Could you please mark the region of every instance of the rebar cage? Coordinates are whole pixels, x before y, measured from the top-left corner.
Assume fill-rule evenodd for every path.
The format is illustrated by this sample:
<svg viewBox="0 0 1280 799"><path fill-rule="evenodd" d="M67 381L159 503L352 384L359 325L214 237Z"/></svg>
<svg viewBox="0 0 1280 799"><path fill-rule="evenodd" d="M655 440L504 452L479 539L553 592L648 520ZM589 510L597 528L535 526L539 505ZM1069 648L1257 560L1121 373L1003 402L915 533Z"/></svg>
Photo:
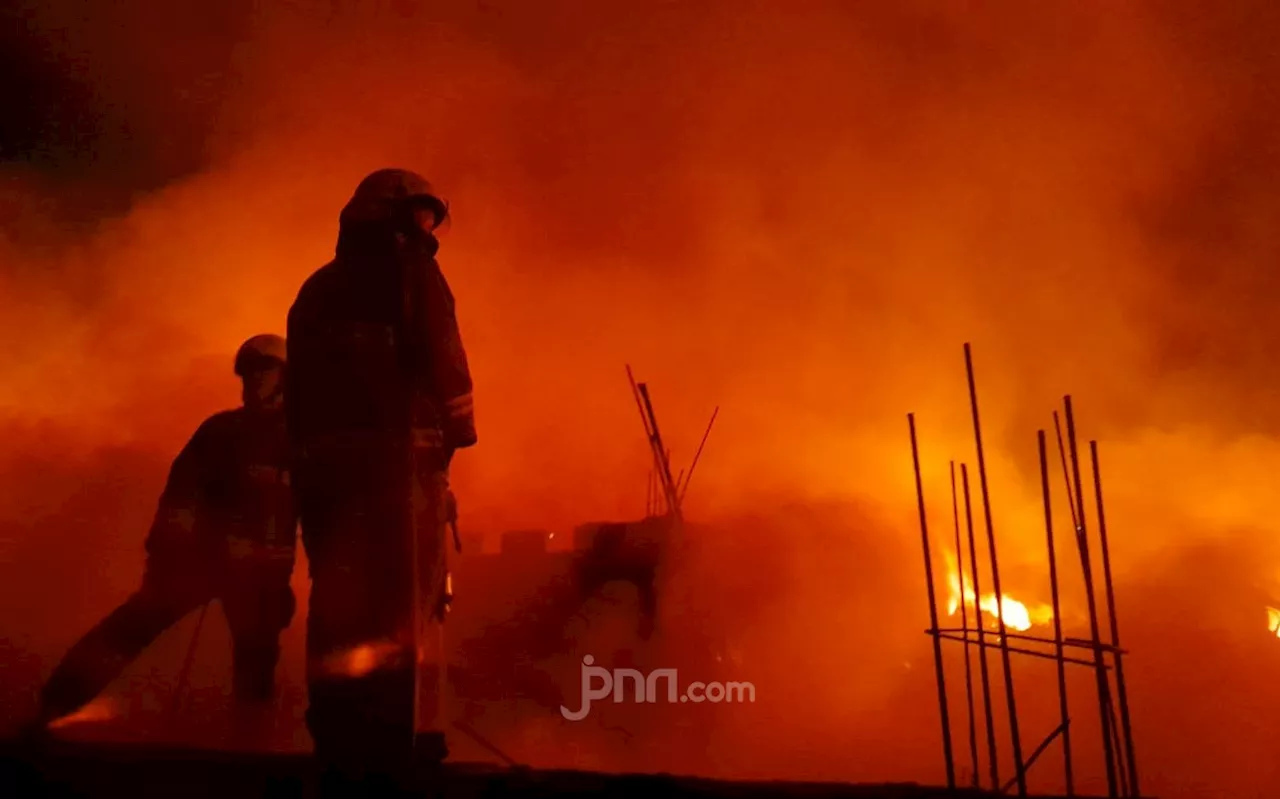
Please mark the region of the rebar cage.
<svg viewBox="0 0 1280 799"><path fill-rule="evenodd" d="M963 344L982 508L998 628L990 633L983 626L980 607L975 608L975 624L970 627L964 580L969 577L975 604L982 601L968 464L960 463L960 487L957 491L955 460L951 462L952 515L962 623L959 628L940 628L915 416L907 414L910 435L930 619L928 634L932 641L948 789L957 788L950 715L941 642L958 642L963 646L967 728L973 788L980 788L979 753L970 649L977 648L990 789L1004 794L1016 786L1019 797L1027 796L1026 772L1056 739L1062 744L1065 795L1076 796L1066 675L1067 665L1091 668L1095 678L1108 797L1137 797L1141 796L1124 672L1113 584L1097 441L1089 441L1099 550L1101 557L1109 637L1100 634L1099 603L1095 588L1079 449L1071 396L1064 397L1065 439L1057 410L1053 418L1089 618L1090 638L1064 638L1045 429L1038 430L1037 437L1054 631L1052 638L1011 632L1007 629L983 444L971 345ZM1024 760L1011 662L1013 655L1051 659L1057 664L1057 687L1060 722ZM988 652L998 650L1002 663L1004 690L1015 775L1003 784L1000 778ZM961 542L961 498L967 535L969 574Z"/></svg>

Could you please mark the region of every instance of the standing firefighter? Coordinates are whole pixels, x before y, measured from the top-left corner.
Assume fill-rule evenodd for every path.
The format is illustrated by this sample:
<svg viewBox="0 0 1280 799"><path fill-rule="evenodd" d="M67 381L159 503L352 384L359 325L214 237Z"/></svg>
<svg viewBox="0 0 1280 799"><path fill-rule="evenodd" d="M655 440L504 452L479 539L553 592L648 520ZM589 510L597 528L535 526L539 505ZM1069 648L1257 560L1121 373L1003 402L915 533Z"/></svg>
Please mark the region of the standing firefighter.
<svg viewBox="0 0 1280 799"><path fill-rule="evenodd" d="M73 712L97 696L151 642L194 609L216 598L220 600L233 638L233 695L240 709L266 707L274 695L274 673L280 654L279 635L289 625L296 605L289 581L294 563L296 520L289 483L287 437L282 402L286 345L278 335L258 335L244 343L235 358L235 372L243 382L243 407L212 415L200 426L173 463L146 543L147 561L140 589L73 646L42 690L37 727Z"/></svg>
<svg viewBox="0 0 1280 799"><path fill-rule="evenodd" d="M422 621L442 622L446 597L446 534L451 505L447 476L453 452L477 443L472 411L472 383L456 320L452 295L435 259L438 246L434 233L448 209L424 178L408 171L387 168L365 177L342 212L335 259L306 280L289 314L288 416L303 537L311 567L312 587L308 619L308 724L319 758L336 785L351 779L398 780L410 774L416 748L420 759L442 759L445 755L442 725L423 735L417 716L422 703L439 719L434 687L416 680Z"/></svg>

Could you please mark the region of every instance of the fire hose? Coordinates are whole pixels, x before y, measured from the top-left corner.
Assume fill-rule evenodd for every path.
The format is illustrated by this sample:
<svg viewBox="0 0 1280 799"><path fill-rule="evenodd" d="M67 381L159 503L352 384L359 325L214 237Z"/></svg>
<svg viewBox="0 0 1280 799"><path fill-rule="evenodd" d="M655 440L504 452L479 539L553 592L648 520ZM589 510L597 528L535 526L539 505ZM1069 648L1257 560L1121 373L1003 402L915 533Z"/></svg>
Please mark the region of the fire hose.
<svg viewBox="0 0 1280 799"><path fill-rule="evenodd" d="M171 696L168 712L171 724L177 718L182 708L184 696L210 603L206 601L201 609ZM463 551L458 523L457 500L452 491L446 491L446 521L451 531L456 551L460 554ZM443 623L453 597L451 576L446 572L446 580L440 603L434 612L440 623ZM441 639L438 643L443 653L443 628L440 629ZM441 682L445 682L444 673L445 664L441 663Z"/></svg>
<svg viewBox="0 0 1280 799"><path fill-rule="evenodd" d="M202 607L185 656L183 664L180 670L170 702L169 713L170 723L176 719L181 708L184 693L197 648L199 639L209 608L210 603L206 602Z"/></svg>

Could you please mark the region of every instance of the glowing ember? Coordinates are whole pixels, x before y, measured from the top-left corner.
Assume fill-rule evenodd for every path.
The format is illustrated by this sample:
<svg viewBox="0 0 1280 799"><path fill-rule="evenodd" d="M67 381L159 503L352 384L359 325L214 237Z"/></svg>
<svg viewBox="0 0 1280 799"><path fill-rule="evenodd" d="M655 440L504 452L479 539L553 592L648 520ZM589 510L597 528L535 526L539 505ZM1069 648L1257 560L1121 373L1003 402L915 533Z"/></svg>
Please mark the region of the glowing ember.
<svg viewBox="0 0 1280 799"><path fill-rule="evenodd" d="M1036 624L1045 624L1053 619L1052 607L1041 604L1029 608L1026 604L1014 599L1007 594L1002 595L1005 627L1017 631L1026 631ZM986 593L979 602L967 578L963 588L963 594L966 607L978 606L981 612L990 616L989 626L997 628L1000 615L1000 603L994 593ZM959 609L961 593L961 580L952 557L948 556L950 596L948 602L948 615L953 617Z"/></svg>
<svg viewBox="0 0 1280 799"><path fill-rule="evenodd" d="M1280 639L1280 610L1272 607L1267 607L1268 625L1268 630Z"/></svg>
<svg viewBox="0 0 1280 799"><path fill-rule="evenodd" d="M361 645L327 656L321 665L321 672L336 677L361 678L376 670L397 665L404 656L404 647L392 641L381 641Z"/></svg>
<svg viewBox="0 0 1280 799"><path fill-rule="evenodd" d="M97 723L107 721L120 715L121 713L118 703L113 699L107 698L98 698L73 713L55 720L47 726L51 729L58 729L88 723Z"/></svg>

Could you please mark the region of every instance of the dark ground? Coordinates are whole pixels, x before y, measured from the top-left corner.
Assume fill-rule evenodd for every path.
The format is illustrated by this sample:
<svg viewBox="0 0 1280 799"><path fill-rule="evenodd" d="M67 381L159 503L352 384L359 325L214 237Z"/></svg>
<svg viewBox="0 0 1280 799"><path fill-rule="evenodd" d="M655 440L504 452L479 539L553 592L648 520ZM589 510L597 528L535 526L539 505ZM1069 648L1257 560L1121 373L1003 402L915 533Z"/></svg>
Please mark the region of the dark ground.
<svg viewBox="0 0 1280 799"><path fill-rule="evenodd" d="M0 795L8 797L164 797L168 799L199 799L203 797L305 797L314 795L315 783L311 760L307 755L259 755L186 749L59 742L39 750L8 742L0 743ZM716 797L786 796L819 799L928 799L932 797L977 797L991 794L965 791L950 794L944 789L905 784L881 785L781 782L729 782L668 775L620 775L565 771L542 771L457 763L447 763L438 783L447 797L479 797L591 795Z"/></svg>

